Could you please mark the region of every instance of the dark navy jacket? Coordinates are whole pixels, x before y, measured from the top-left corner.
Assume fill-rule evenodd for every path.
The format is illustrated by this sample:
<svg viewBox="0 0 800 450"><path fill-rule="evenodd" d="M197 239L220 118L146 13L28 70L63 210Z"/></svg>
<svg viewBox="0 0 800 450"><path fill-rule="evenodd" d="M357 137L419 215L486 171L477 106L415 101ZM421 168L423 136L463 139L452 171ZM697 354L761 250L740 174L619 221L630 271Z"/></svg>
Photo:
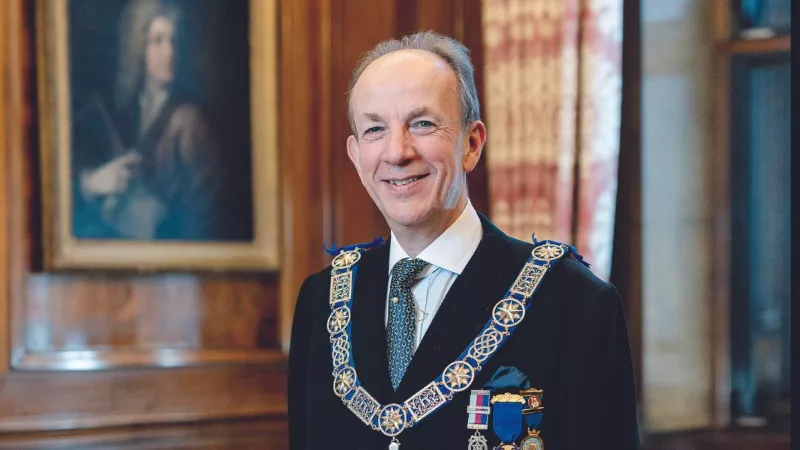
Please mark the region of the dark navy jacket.
<svg viewBox="0 0 800 450"><path fill-rule="evenodd" d="M629 339L621 301L615 288L594 276L584 265L572 258L564 258L546 275L521 325L481 370L469 389L455 395L454 400L398 436L402 450L423 449L466 449L472 431L466 428L470 389L481 389L500 366L511 366L528 376L532 387L544 390L544 417L541 431L546 450L639 449L634 377ZM482 216L483 237L475 253L448 292L409 365L397 392L392 389L389 379L384 315L388 278L389 242L364 253L358 268L352 310L352 350L356 370L364 388L381 404L401 403L436 378L448 364L454 361L489 320L492 309L512 284L531 253L533 245L508 237ZM290 443L291 450L334 449L386 449L391 439L365 425L334 395L329 335L326 328L331 267L307 278L301 289L296 308L291 339L289 384L288 388ZM491 429L482 432L492 447L499 443Z"/></svg>

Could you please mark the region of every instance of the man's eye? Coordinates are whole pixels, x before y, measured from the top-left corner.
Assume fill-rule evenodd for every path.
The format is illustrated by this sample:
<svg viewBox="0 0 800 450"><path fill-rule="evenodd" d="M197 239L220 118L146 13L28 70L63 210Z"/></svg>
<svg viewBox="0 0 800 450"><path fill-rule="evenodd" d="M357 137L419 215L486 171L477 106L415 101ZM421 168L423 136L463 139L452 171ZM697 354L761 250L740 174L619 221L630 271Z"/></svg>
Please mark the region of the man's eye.
<svg viewBox="0 0 800 450"><path fill-rule="evenodd" d="M375 133L379 132L383 130L383 127L378 126L374 126L369 128L364 132L364 135Z"/></svg>
<svg viewBox="0 0 800 450"><path fill-rule="evenodd" d="M422 121L415 122L412 127L421 128L427 128L432 127L435 125L431 122L426 120L420 120Z"/></svg>

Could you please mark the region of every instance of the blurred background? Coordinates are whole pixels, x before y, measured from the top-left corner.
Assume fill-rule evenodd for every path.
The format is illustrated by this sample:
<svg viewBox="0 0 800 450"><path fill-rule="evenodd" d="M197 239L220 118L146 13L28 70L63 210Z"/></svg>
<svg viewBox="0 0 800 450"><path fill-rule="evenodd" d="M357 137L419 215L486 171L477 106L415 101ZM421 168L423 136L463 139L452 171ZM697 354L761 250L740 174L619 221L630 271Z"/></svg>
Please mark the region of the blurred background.
<svg viewBox="0 0 800 450"><path fill-rule="evenodd" d="M435 30L457 38L470 48L489 139L481 163L468 179L472 204L508 232L520 238L556 239L575 243L599 276L616 284L625 304L636 370L643 449L788 449L790 445L790 216L790 0L226 0L176 3L193 25L181 39L203 63L191 79L206 90L195 97L210 130L221 120L217 160L239 158L232 166L252 165L253 192L241 197L256 237L265 223L276 224L264 234L278 236L266 246L255 237L252 248L277 255L277 264L213 265L212 270L158 266L158 253L151 266L119 267L131 242L80 240L52 223L79 188L59 193L55 173L70 153L70 107L94 87L112 97L122 14L129 1L110 0L88 9L84 0L3 0L0 4L0 322L0 449L287 449L286 360L295 297L304 278L330 263L322 247L368 241L389 234L384 221L363 189L344 151L348 128L345 100L348 80L359 56L379 41L421 30ZM74 243L114 254L116 265L54 266L47 250ZM240 257L236 245L216 247L162 247L164 260L208 253L227 261ZM257 221L264 203L277 205L274 220ZM237 6L223 14L221 4Z"/></svg>

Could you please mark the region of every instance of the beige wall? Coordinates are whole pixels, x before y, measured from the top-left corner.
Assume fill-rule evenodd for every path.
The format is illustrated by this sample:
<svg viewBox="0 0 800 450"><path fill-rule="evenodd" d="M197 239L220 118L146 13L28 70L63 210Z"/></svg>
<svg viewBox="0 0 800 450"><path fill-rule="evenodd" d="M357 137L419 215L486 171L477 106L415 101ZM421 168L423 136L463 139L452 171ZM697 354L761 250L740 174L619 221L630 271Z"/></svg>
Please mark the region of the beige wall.
<svg viewBox="0 0 800 450"><path fill-rule="evenodd" d="M642 100L643 330L643 426L648 432L706 427L712 424L712 357L710 307L711 281L711 217L709 201L713 168L708 166L709 76L712 52L707 0L642 0Z"/></svg>

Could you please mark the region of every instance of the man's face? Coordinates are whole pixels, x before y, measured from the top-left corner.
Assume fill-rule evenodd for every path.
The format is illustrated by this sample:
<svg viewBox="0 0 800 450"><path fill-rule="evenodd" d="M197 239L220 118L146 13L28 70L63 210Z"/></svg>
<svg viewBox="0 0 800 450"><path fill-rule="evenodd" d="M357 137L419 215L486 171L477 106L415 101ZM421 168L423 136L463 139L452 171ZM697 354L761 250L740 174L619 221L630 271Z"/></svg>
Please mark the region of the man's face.
<svg viewBox="0 0 800 450"><path fill-rule="evenodd" d="M367 67L354 87L351 106L358 137L350 136L347 141L348 153L357 170L363 184L391 227L447 226L456 220L467 201L466 176L477 164L485 138L485 127L477 121L465 134L461 124L456 74L444 61L432 53L416 50L402 50L382 56Z"/></svg>
<svg viewBox="0 0 800 450"><path fill-rule="evenodd" d="M153 20L149 28L148 32L146 52L146 61L147 71L150 78L162 85L166 85L172 82L174 77L174 28L172 22L164 17L159 16Z"/></svg>

